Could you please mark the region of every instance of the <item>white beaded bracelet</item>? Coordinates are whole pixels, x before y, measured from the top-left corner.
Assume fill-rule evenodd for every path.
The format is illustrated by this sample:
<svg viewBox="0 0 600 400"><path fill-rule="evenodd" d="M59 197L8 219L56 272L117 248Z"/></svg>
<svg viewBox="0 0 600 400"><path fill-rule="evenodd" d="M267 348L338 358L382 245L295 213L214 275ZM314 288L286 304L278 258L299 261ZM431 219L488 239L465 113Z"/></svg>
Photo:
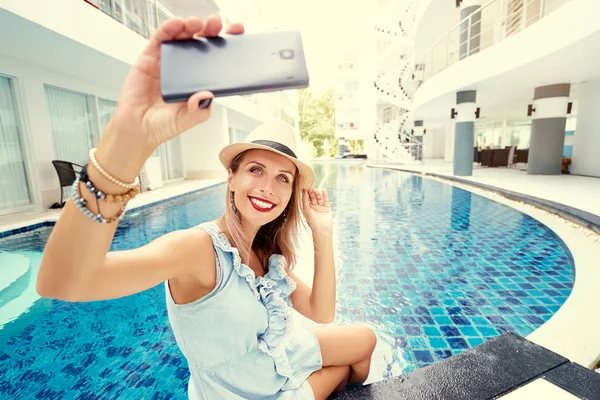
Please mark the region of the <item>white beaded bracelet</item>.
<svg viewBox="0 0 600 400"><path fill-rule="evenodd" d="M116 178L111 175L100 166L95 157L96 148L92 148L89 153L89 157L92 164L104 177L115 184L128 189L133 189L139 185L139 179L137 176L133 183L127 183L120 180Z"/></svg>

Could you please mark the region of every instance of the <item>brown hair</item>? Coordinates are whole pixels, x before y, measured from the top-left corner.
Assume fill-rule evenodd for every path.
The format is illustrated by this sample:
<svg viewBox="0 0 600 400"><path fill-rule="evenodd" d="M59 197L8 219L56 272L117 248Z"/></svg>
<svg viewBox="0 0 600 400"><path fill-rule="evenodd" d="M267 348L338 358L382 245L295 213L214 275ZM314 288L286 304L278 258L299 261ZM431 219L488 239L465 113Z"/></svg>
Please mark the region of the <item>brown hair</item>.
<svg viewBox="0 0 600 400"><path fill-rule="evenodd" d="M243 263L249 264L251 249L255 252L262 266L266 268L269 257L273 254L280 254L285 258L288 270L292 270L296 263L296 253L301 212L301 192L299 186L299 181L297 173L293 181L292 195L284 212L274 220L265 225L261 226L252 244L245 243L239 212L235 214L230 204L233 193L228 188L226 195L226 204L224 216L225 234L232 245L238 249ZM246 151L237 155L232 162L230 167L233 173L237 173Z"/></svg>

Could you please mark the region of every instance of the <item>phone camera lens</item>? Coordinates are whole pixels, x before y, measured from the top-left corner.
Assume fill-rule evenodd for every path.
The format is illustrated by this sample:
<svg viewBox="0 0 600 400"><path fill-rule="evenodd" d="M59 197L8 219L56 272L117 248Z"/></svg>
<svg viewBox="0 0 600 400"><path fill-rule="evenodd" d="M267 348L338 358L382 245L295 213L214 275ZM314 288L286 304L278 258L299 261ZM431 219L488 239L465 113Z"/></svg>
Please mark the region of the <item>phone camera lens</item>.
<svg viewBox="0 0 600 400"><path fill-rule="evenodd" d="M282 49L284 50L280 50L280 57L283 59L291 59L294 57L294 53L292 49Z"/></svg>

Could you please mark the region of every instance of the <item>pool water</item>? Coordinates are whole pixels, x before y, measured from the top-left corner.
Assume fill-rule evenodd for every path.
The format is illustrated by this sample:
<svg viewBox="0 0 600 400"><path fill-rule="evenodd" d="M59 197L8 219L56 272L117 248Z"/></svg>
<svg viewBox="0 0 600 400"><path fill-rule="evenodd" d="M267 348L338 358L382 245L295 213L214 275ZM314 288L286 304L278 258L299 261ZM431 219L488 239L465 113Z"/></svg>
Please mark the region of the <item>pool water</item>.
<svg viewBox="0 0 600 400"><path fill-rule="evenodd" d="M398 375L462 352L506 331L525 336L550 318L569 296L573 282L573 260L563 242L550 230L535 220L513 209L451 186L404 173L367 168L361 161L314 162L319 182L328 190L335 216L338 295L336 323L366 323L377 332L380 344L390 351L377 351L373 363L383 367L376 370L374 380ZM123 299L85 303L72 303L40 298L35 294L35 279L43 248L51 228L43 228L0 240L0 269L28 268L27 272L0 292L0 398L20 399L107 398L187 399L187 364L177 346L168 322L163 285ZM138 247L169 231L187 228L218 217L223 211L225 185L214 187L129 213L119 226L112 250Z"/></svg>

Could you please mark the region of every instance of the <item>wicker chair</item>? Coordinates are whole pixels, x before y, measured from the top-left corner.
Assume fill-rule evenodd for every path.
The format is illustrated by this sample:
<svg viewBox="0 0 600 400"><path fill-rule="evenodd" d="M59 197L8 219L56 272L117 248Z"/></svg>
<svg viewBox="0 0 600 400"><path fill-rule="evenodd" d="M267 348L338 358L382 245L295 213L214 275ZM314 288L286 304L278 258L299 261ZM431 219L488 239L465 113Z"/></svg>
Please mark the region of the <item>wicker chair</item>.
<svg viewBox="0 0 600 400"><path fill-rule="evenodd" d="M61 194L60 200L59 202L60 208L64 207L65 202L63 201L64 195L63 191L63 187L70 187L76 179L76 174L79 174L82 168L82 166L78 164L66 161L57 160L53 160L52 163L54 166L58 176L60 186Z"/></svg>

